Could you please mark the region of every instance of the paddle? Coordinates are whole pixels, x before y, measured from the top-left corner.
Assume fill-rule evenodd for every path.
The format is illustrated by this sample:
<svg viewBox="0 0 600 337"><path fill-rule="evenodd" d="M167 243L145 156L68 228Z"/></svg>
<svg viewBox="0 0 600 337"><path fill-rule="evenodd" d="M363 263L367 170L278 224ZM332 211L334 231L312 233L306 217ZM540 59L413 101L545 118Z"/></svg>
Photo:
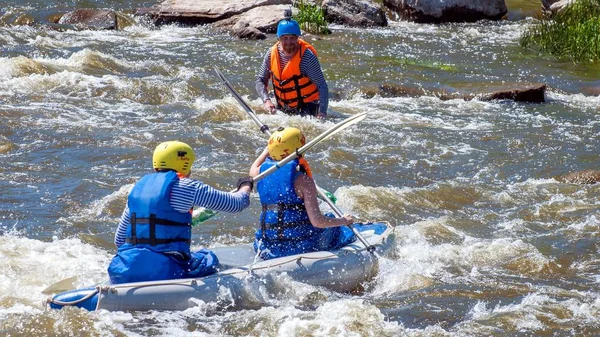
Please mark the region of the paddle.
<svg viewBox="0 0 600 337"><path fill-rule="evenodd" d="M348 118L333 126L310 141L293 153L277 163L276 165L270 168L253 178L252 181L256 183L282 166L301 155L320 142L334 135L348 127L361 121L366 117L367 113L362 113ZM217 214L217 211L209 210L202 208L198 208L193 210L193 217L196 218L200 217L209 218ZM341 211L339 215L341 217ZM235 192L236 190L231 191Z"/></svg>
<svg viewBox="0 0 600 337"><path fill-rule="evenodd" d="M224 84L230 91L234 97L259 127L262 132L270 136L271 134L269 127L261 122L251 108L241 97L221 72L217 66L213 66L215 71ZM343 216L343 214L335 204L335 197L329 192L319 187L315 182L318 194L318 196L328 204L339 218ZM370 245L353 226L349 226L357 237L363 244L370 253L376 248Z"/></svg>

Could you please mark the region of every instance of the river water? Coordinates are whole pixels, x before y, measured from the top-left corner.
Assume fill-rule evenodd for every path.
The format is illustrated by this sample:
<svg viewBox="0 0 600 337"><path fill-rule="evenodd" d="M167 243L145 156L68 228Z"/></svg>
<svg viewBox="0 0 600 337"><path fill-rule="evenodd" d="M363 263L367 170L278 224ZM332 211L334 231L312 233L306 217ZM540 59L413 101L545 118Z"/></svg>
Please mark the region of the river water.
<svg viewBox="0 0 600 337"><path fill-rule="evenodd" d="M393 19L386 28L356 29L332 26L333 35L309 40L316 46L332 93L328 122L264 113L253 89L254 75L274 35L263 41L240 40L204 27L150 27L137 23L121 31L57 31L38 26L0 26L0 309L0 336L485 336L595 336L600 334L599 185L575 185L556 182L555 175L599 167L600 97L582 95L586 88L600 86L600 67L559 61L521 48L517 41L540 5L537 1L511 1L507 21L422 26ZM113 235L128 192L137 178L151 170L151 152L160 141L176 139L189 143L198 152L192 177L228 191L247 170L267 140L215 76L212 67L216 64L271 129L284 125L300 127L310 139L346 117L368 111L367 119L312 149L307 156L319 185L336 194L341 209L364 219L391 221L399 238L393 254L380 259L379 275L359 294L341 294L284 279L276 290L257 286L256 303L240 308L204 303L183 312L89 312L77 309L45 310L43 289L66 278L73 287L89 286L106 279L106 268L114 252ZM441 100L434 96L389 98L359 94L367 88L389 83L423 88L431 92L482 92L503 86L535 82L548 84L545 104L518 103L511 101ZM194 230L194 249L246 242L252 237L259 212L258 196L254 192L250 208L236 215L221 214ZM53 13L86 7L108 8L125 11L154 4L142 1L60 1L19 0L0 3L0 13L9 17L23 12L39 20Z"/></svg>

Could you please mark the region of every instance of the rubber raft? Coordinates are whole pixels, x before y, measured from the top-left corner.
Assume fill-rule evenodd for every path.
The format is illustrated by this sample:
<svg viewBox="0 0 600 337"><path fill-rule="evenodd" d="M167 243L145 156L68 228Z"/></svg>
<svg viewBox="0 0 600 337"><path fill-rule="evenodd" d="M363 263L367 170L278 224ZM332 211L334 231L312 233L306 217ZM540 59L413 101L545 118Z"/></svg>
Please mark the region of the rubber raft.
<svg viewBox="0 0 600 337"><path fill-rule="evenodd" d="M264 283L286 273L292 280L316 286L321 286L337 292L351 292L361 288L362 284L372 279L378 271L378 257L393 249L395 239L392 226L387 221L352 225L375 250L371 251L359 240L338 250L313 252L266 260L257 259L251 244L212 248L220 260L219 272L205 277L200 278L128 283L111 285L105 283L90 287L63 292L48 299L47 304L55 310L68 306L74 306L92 311L103 309L111 311L184 310L196 306L201 302L219 302L224 291L236 302L244 301L247 296L247 285L254 280L260 280Z"/></svg>

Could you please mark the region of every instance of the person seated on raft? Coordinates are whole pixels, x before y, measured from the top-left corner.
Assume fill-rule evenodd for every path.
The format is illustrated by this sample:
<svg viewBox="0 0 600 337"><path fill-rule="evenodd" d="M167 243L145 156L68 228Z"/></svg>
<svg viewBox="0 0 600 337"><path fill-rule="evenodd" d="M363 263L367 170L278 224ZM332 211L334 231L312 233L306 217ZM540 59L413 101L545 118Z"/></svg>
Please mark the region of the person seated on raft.
<svg viewBox="0 0 600 337"><path fill-rule="evenodd" d="M355 237L351 229L345 226L354 223L355 219L349 215L338 218L322 215L317 198L317 189L307 162L304 158L296 158L275 171L257 183L257 189L262 206L262 211L260 215L260 226L255 234L254 248L263 260L308 252L338 249L354 241ZM268 145L255 161L250 170L250 176L254 177L273 166L305 144L305 137L299 129L291 127L284 127L274 132L269 139Z"/></svg>
<svg viewBox="0 0 600 337"><path fill-rule="evenodd" d="M216 272L219 261L214 253L205 249L195 252L190 250L191 236L192 210L194 206L225 212L240 212L249 206L249 194L254 186L251 177L240 178L237 185L238 191L231 193L215 189L197 180L190 178L192 165L195 159L195 153L189 145L178 141L167 141L158 145L153 154L153 167L156 172L145 175L137 182L131 191L115 235L115 244L118 249L107 270L112 284L132 282L202 277Z"/></svg>

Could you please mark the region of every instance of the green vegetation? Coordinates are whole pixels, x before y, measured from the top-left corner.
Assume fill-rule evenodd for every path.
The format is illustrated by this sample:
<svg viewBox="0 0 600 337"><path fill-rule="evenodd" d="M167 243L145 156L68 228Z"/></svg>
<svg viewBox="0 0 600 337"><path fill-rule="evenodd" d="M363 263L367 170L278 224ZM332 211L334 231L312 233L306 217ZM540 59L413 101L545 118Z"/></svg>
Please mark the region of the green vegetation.
<svg viewBox="0 0 600 337"><path fill-rule="evenodd" d="M541 18L540 23L528 29L521 38L520 43L522 47L535 47L539 48L541 52L551 54L560 59L569 59L575 62L596 62L600 61L600 0L577 0L573 3L550 18L548 17Z"/></svg>
<svg viewBox="0 0 600 337"><path fill-rule="evenodd" d="M301 1L295 3L295 7L297 7L299 11L297 15L293 17L300 25L301 28L306 32L313 34L326 34L330 33L325 16L324 11L321 5L321 1L317 1L313 6L313 4L305 3L304 0L299 0Z"/></svg>

